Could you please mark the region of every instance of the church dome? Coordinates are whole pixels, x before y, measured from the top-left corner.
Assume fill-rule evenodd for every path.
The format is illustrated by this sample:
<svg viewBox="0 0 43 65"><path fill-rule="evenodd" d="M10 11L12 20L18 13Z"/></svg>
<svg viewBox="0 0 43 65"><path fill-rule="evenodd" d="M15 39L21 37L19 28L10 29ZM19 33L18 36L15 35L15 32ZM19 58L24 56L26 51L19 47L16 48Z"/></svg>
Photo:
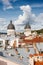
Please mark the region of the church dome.
<svg viewBox="0 0 43 65"><path fill-rule="evenodd" d="M12 23L12 20L11 20L9 25L8 25L7 29L14 29L15 31L15 27Z"/></svg>
<svg viewBox="0 0 43 65"><path fill-rule="evenodd" d="M31 29L31 25L30 27L29 23L25 25L24 29Z"/></svg>

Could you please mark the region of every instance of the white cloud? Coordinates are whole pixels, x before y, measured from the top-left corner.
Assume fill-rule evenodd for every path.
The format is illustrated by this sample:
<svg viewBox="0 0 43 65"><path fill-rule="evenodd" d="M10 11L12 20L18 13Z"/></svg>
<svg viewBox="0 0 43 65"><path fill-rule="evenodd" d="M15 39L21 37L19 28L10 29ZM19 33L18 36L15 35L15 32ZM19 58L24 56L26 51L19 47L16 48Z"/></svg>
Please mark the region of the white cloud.
<svg viewBox="0 0 43 65"><path fill-rule="evenodd" d="M32 23L31 22L32 20L33 22L36 16L34 15L36 14L32 14L31 9L32 8L28 5L24 6L22 6L19 8L23 11L23 15L19 15L17 20L15 21L15 25L20 24L26 24L28 22Z"/></svg>
<svg viewBox="0 0 43 65"><path fill-rule="evenodd" d="M0 31L1 31L5 30L6 32L7 28L7 25L4 25L4 24L0 26Z"/></svg>
<svg viewBox="0 0 43 65"><path fill-rule="evenodd" d="M33 4L30 6L34 8L35 7L43 7L43 6L42 2L41 4Z"/></svg>
<svg viewBox="0 0 43 65"><path fill-rule="evenodd" d="M43 13L41 13L36 17L35 21L37 25L36 24L36 29L37 29L41 28L39 29L43 28Z"/></svg>
<svg viewBox="0 0 43 65"><path fill-rule="evenodd" d="M0 18L0 21L1 23L6 21L6 19L4 18Z"/></svg>
<svg viewBox="0 0 43 65"><path fill-rule="evenodd" d="M36 18L36 20L34 21L43 22L43 13L40 13Z"/></svg>
<svg viewBox="0 0 43 65"><path fill-rule="evenodd" d="M7 28L6 19L4 18L0 18L0 32L2 30L6 30Z"/></svg>
<svg viewBox="0 0 43 65"><path fill-rule="evenodd" d="M18 27L21 29L20 27L22 27L23 30L23 26L17 26L17 24L26 24L28 21L31 25L32 29L39 29L43 28L42 23L43 25L43 14L39 14L37 17L36 15L32 13L31 8L29 5L25 5L27 6L22 6L19 8L23 11L23 15L19 15L17 20L16 20L14 24L15 24L17 29L18 29ZM40 23L41 21L41 25Z"/></svg>
<svg viewBox="0 0 43 65"><path fill-rule="evenodd" d="M22 23L24 21L28 18L30 18L27 16L30 15L31 11L31 10L30 6L26 5L28 6L22 6L19 8L23 11L23 15L19 15L19 16L15 23L18 24ZM30 14L28 14L28 13L29 13Z"/></svg>
<svg viewBox="0 0 43 65"><path fill-rule="evenodd" d="M23 30L24 26L23 24L26 24L28 21L31 25L32 29L39 29L43 28L43 13L40 13L37 17L33 12L32 14L31 7L28 5L24 6L20 6L20 8L23 12L22 16L21 13L18 17L18 18L14 23L16 27L16 30ZM0 18L0 23L2 24L4 24L0 26L1 31L2 30L6 30L7 26L6 22L7 23L6 21L5 23L6 19L4 18ZM3 22L4 23L2 23L2 22ZM23 25L20 25L21 24ZM17 26L18 25L20 26Z"/></svg>
<svg viewBox="0 0 43 65"><path fill-rule="evenodd" d="M9 0L2 0L3 4L3 10L9 9L13 9L13 7Z"/></svg>
<svg viewBox="0 0 43 65"><path fill-rule="evenodd" d="M32 25L32 29L37 29L35 30L39 29L43 29L43 13L41 13L37 16L36 17L33 23L35 25Z"/></svg>

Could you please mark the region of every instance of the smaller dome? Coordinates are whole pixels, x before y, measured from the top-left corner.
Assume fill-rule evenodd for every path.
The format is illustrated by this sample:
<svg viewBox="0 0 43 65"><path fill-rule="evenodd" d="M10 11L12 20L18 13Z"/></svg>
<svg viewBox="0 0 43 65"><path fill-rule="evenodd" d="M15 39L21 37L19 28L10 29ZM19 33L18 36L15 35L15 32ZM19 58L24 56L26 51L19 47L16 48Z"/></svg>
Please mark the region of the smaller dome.
<svg viewBox="0 0 43 65"><path fill-rule="evenodd" d="M27 25L23 28L26 29L31 29L31 26L28 24L30 23L26 24Z"/></svg>
<svg viewBox="0 0 43 65"><path fill-rule="evenodd" d="M9 25L8 25L7 29L15 29L15 27L12 23L12 20L11 20Z"/></svg>

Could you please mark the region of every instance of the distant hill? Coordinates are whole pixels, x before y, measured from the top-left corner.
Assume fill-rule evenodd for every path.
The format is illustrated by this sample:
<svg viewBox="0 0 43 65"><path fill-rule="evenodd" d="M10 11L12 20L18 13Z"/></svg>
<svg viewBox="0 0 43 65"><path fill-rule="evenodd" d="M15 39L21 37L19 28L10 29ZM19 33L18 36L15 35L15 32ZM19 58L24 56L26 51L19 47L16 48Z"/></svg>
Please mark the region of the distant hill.
<svg viewBox="0 0 43 65"><path fill-rule="evenodd" d="M43 35L43 29L39 29L41 30L37 30L31 31L34 32L36 31L38 34L42 33Z"/></svg>

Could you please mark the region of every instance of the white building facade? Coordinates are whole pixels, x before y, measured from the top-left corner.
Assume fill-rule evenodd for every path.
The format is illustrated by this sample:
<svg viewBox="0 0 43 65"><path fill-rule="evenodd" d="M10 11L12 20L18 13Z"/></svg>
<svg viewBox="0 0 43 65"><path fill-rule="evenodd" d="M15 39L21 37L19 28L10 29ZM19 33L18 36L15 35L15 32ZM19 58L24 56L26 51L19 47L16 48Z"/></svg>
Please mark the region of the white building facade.
<svg viewBox="0 0 43 65"><path fill-rule="evenodd" d="M27 36L31 35L31 28L29 24L30 23L26 24L25 29L24 27L25 31L24 32L25 36Z"/></svg>

